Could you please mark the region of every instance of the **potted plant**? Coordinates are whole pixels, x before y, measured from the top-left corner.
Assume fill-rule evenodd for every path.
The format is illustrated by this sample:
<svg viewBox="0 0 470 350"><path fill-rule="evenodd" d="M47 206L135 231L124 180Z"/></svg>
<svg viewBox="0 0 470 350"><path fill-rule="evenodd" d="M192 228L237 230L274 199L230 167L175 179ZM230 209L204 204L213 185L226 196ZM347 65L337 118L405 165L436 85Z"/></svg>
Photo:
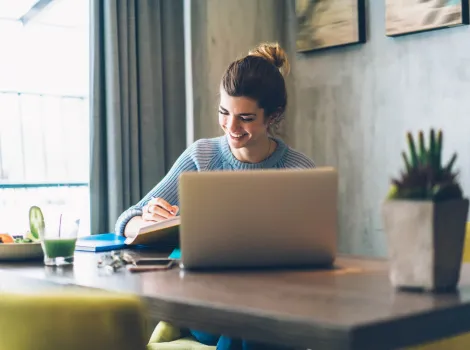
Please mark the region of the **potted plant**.
<svg viewBox="0 0 470 350"><path fill-rule="evenodd" d="M402 153L405 168L398 179L392 179L392 184L382 208L382 214L385 232L387 236L390 265L388 275L393 286L400 288L416 288L429 291L453 290L459 282L469 201L463 197L462 190L453 168L457 157L456 152L444 166L441 163L443 136L442 131L436 132L431 128L429 138L429 145L425 144L423 131L419 132L418 145L416 145L411 133L407 134L409 154Z"/></svg>

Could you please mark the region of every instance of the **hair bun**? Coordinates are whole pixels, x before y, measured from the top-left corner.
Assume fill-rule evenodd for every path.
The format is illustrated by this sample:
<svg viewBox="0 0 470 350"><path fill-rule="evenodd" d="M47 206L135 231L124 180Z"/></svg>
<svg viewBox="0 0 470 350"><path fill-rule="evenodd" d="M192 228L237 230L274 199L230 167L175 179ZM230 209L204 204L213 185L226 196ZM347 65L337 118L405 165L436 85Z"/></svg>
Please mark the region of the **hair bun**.
<svg viewBox="0 0 470 350"><path fill-rule="evenodd" d="M254 49L249 51L249 56L257 56L265 59L271 63L275 66L284 74L288 74L290 67L285 51L281 47L278 43L263 43Z"/></svg>

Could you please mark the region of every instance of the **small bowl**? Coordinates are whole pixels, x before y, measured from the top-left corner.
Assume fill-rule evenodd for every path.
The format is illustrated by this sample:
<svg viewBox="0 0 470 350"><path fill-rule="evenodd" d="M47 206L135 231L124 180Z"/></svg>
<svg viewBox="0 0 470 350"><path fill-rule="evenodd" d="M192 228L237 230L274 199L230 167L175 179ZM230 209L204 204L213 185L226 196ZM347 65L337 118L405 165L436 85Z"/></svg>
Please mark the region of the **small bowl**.
<svg viewBox="0 0 470 350"><path fill-rule="evenodd" d="M0 260L4 261L5 260L11 261L14 260L21 260L38 259L43 258L43 251L40 242L36 242L32 243L0 243Z"/></svg>

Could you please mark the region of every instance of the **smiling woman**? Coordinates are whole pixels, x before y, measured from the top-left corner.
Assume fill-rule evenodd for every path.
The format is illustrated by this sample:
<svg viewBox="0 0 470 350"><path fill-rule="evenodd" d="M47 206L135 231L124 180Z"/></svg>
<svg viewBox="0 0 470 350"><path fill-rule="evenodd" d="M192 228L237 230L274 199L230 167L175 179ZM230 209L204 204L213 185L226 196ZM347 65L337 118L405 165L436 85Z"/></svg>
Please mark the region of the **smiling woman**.
<svg viewBox="0 0 470 350"><path fill-rule="evenodd" d="M178 192L178 179L181 172L190 171L240 170L260 169L311 168L315 166L313 161L305 155L287 146L280 138L273 136L273 130L284 117L284 113L287 103L287 93L283 73L288 73L289 67L287 57L283 49L277 43L260 45L243 58L233 61L227 68L221 79L220 88L219 124L226 135L219 137L199 140L190 145L177 160L165 177L141 200L121 214L116 223L115 232L128 236L135 232L148 221L161 221L177 215L175 208L179 207Z"/></svg>
<svg viewBox="0 0 470 350"><path fill-rule="evenodd" d="M261 44L246 56L231 63L227 68L221 80L220 87L219 124L226 135L219 137L199 140L190 145L177 160L165 177L141 200L121 214L116 223L115 232L129 237L148 221L161 221L178 215L178 178L181 173L189 171L241 170L264 169L279 169L292 168L303 169L316 167L310 158L286 145L280 138L274 136L272 131L284 117L284 113L287 103L287 93L283 73L288 73L289 67L286 55L283 49L277 44ZM220 350L230 348L232 340L224 336L210 335L196 331L192 331L193 336L203 343L216 346ZM250 348L248 342L244 348Z"/></svg>
<svg viewBox="0 0 470 350"><path fill-rule="evenodd" d="M231 63L222 78L220 88L220 95L219 124L227 136L232 153L238 160L248 163L257 163L269 157L276 150L276 142L269 137L272 132L272 128L278 125L283 117L287 102L287 93L284 79L281 70L288 72L289 66L285 51L277 44L262 44L244 57Z"/></svg>

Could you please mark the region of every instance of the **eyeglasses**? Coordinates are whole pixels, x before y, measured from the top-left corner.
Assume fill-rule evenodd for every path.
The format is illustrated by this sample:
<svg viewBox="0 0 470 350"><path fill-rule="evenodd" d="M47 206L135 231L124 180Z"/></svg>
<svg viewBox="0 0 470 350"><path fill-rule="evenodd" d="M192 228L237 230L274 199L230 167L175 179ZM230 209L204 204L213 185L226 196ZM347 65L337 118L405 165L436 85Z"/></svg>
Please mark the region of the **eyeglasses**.
<svg viewBox="0 0 470 350"><path fill-rule="evenodd" d="M104 268L106 272L113 273L117 271L125 266L129 264L135 264L135 259L128 253L115 251L111 251L110 253L100 256L97 263L99 268Z"/></svg>

